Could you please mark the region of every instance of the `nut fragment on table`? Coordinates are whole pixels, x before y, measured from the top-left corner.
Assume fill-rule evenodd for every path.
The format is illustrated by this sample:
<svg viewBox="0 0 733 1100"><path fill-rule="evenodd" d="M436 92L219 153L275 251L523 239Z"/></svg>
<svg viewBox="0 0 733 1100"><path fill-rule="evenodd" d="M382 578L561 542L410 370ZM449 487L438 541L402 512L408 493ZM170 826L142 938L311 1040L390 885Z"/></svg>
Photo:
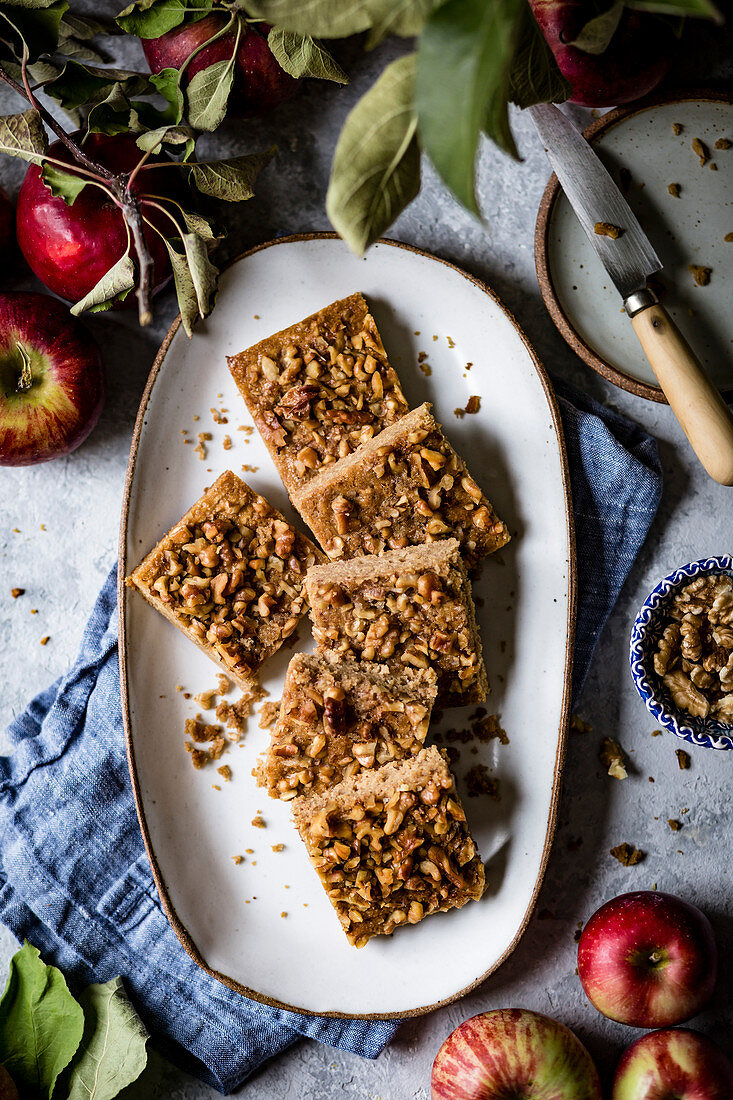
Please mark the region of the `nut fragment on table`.
<svg viewBox="0 0 733 1100"><path fill-rule="evenodd" d="M415 924L434 912L450 910L482 896L485 887L484 868L473 841L447 764L437 748L431 746L414 756L344 780L323 794L294 800L294 821L350 944L362 948L373 935L390 935L400 925Z"/></svg>
<svg viewBox="0 0 733 1100"><path fill-rule="evenodd" d="M218 479L163 538L125 582L138 589L147 600L228 674L247 694L252 692L260 666L292 635L306 609L304 582L307 569L324 558L311 541L299 533L266 501L229 470Z"/></svg>
<svg viewBox="0 0 733 1100"><path fill-rule="evenodd" d="M437 677L431 669L394 672L382 665L299 654L292 658L286 674L281 706L269 747L256 772L259 786L267 786L270 796L288 801L302 795L321 793L341 780L419 752L424 743L437 687Z"/></svg>
<svg viewBox="0 0 733 1100"><path fill-rule="evenodd" d="M458 538L467 568L506 544L510 537L506 526L443 433L441 426L435 419L427 402L362 446L358 451L323 469L303 489L293 495L294 503L331 559L350 558L450 538Z"/></svg>
<svg viewBox="0 0 733 1100"><path fill-rule="evenodd" d="M667 619L653 656L654 669L666 688L676 707L695 717L713 717L724 723L733 723L733 577L725 573L714 573L697 577L680 588L666 607Z"/></svg>
<svg viewBox="0 0 733 1100"><path fill-rule="evenodd" d="M377 327L361 294L357 293L333 304L233 357L228 357L229 368L290 494L302 486L321 468L346 456L409 411L397 375L389 363Z"/></svg>
<svg viewBox="0 0 733 1100"><path fill-rule="evenodd" d="M438 706L483 703L489 690L470 589L457 540L448 539L431 544L388 551L380 556L367 556L311 567L305 581L319 653L332 652L335 656L389 665L392 670L434 668L438 676Z"/></svg>

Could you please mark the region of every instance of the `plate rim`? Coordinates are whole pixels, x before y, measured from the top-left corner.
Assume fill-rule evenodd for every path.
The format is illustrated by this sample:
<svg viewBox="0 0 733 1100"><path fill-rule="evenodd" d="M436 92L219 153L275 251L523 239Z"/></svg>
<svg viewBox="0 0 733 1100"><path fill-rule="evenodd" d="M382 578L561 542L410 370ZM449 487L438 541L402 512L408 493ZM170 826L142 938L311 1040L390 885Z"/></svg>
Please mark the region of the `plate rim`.
<svg viewBox="0 0 733 1100"><path fill-rule="evenodd" d="M540 290L547 311L564 340L579 357L598 374L618 387L646 399L665 405L669 403L660 387L642 381L614 366L597 353L578 333L561 304L554 287L550 267L550 229L556 201L562 189L554 171L548 180L539 205L534 234L535 267ZM615 108L593 121L583 132L583 136L592 143L614 127L647 110L677 103L696 101L733 104L733 90L692 88L650 95L631 104ZM720 392L727 401L733 400L733 385Z"/></svg>
<svg viewBox="0 0 733 1100"><path fill-rule="evenodd" d="M234 991L265 1005L306 1016L342 1019L389 1020L421 1016L457 1001L476 989L510 957L524 934L535 908L544 879L555 834L567 745L571 698L577 598L577 563L575 533L567 450L557 399L548 374L538 355L513 314L488 284L453 263L416 246L395 239L381 238L375 243L399 248L423 256L453 270L486 294L499 308L516 331L525 347L542 386L552 419L558 444L564 500L568 555L568 608L563 686L558 739L546 833L537 876L527 908L512 940L498 960L472 982L447 998L398 1013L348 1013L334 1010L316 1011L289 1004L252 989L208 965L177 913L155 853L148 828L135 759L128 691L126 585L127 563L127 539L131 493L143 424L152 392L173 338L181 325L181 313L175 317L162 342L149 373L135 420L122 496L117 577L119 662L123 725L127 760L136 811L155 886L164 912L174 932L189 956L208 975ZM223 271L262 250L279 245L319 240L340 240L335 232L310 232L279 237L256 245L236 256L224 266Z"/></svg>

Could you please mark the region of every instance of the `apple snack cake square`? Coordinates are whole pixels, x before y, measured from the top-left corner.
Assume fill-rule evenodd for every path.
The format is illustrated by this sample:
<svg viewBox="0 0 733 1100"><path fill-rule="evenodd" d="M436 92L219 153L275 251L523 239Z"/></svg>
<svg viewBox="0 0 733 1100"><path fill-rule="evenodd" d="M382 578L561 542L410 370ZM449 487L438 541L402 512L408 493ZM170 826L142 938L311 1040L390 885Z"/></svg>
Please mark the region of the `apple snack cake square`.
<svg viewBox="0 0 733 1100"><path fill-rule="evenodd" d="M363 295L356 293L329 306L227 360L230 371L290 494L307 482L317 470L349 454L409 411L396 374L390 365L377 328Z"/></svg>
<svg viewBox="0 0 733 1100"><path fill-rule="evenodd" d="M484 867L470 833L451 772L438 748L429 747L410 757L346 779L321 794L294 800L293 819L350 944L362 948L372 936L389 934L401 925L417 923L434 912L451 910L481 897L485 888Z"/></svg>
<svg viewBox="0 0 733 1100"><path fill-rule="evenodd" d="M308 605L304 581L308 568L324 560L321 550L292 526L277 509L229 470L212 485L144 559L126 581L235 680L244 691L251 690L260 667L295 630Z"/></svg>
<svg viewBox="0 0 733 1100"><path fill-rule="evenodd" d="M336 660L328 656L296 654L290 662L285 679L279 714L271 736L271 743L255 772L260 786L267 786L271 797L287 800L320 792L349 776L416 753L424 744L437 688L437 677L431 669L391 671L385 666Z"/></svg>
<svg viewBox="0 0 733 1100"><path fill-rule="evenodd" d="M385 429L353 453L319 470L292 499L330 559L347 558L454 537L461 543L463 558L468 568L510 541L508 530L443 433L427 402Z"/></svg>
<svg viewBox="0 0 733 1100"><path fill-rule="evenodd" d="M438 675L437 706L473 704L485 701L488 685L470 587L457 539L445 539L434 543L312 566L306 577L306 588L311 609L314 636L320 652L331 652L338 657L386 664L391 669L432 667Z"/></svg>

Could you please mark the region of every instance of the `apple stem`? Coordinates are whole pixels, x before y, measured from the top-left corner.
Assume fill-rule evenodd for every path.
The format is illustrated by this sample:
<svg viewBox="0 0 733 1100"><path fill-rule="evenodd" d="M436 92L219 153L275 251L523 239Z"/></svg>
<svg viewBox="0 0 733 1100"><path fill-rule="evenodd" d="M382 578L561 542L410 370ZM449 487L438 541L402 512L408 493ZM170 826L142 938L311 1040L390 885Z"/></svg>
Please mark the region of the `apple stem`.
<svg viewBox="0 0 733 1100"><path fill-rule="evenodd" d="M16 388L18 392L25 392L31 388L33 381L30 359L25 349L21 344L16 342L16 348L20 356L22 364L21 371Z"/></svg>
<svg viewBox="0 0 733 1100"><path fill-rule="evenodd" d="M121 198L122 213L131 232L138 264L139 274L136 291L136 296L138 303L138 315L140 325L144 327L152 322L151 298L152 258L144 234L143 217L139 202L134 194L124 188Z"/></svg>

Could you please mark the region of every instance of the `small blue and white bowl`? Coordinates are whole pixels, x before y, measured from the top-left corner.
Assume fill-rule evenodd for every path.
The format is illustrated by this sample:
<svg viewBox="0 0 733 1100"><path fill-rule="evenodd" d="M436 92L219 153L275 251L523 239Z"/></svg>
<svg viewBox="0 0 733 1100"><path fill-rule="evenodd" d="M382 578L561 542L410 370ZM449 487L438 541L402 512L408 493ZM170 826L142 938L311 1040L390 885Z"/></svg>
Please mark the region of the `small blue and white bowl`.
<svg viewBox="0 0 733 1100"><path fill-rule="evenodd" d="M669 574L660 581L644 603L635 620L631 634L630 651L631 672L635 685L649 712L660 725L677 736L696 746L718 749L733 749L733 727L714 718L694 717L676 707L654 668L653 656L664 628L667 624L666 607L678 589L698 576L723 573L733 576L733 556L724 555L719 557L706 558L685 565Z"/></svg>

